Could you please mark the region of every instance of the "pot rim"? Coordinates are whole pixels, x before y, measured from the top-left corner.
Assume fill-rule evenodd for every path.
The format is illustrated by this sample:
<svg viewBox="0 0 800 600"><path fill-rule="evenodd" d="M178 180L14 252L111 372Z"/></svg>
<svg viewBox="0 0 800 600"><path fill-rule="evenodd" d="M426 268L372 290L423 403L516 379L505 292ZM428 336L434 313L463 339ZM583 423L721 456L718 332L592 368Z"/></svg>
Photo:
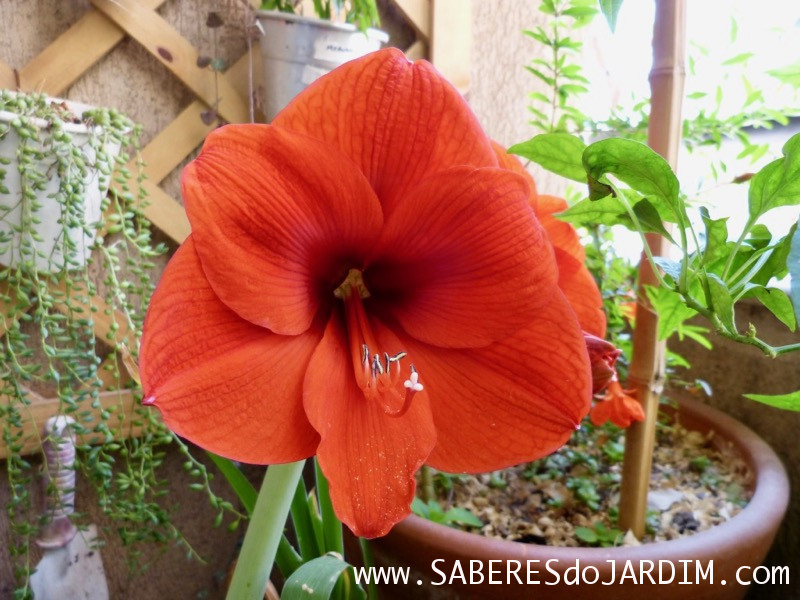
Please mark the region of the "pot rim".
<svg viewBox="0 0 800 600"><path fill-rule="evenodd" d="M530 544L490 538L437 524L412 514L396 525L392 531L404 537L422 537L430 546L445 547L458 547L460 554L478 559L502 556L508 559L525 560L540 558L594 562L657 559L677 561L698 555L718 553L723 546L744 543L754 530L767 532L772 529L775 515L783 516L788 506L790 488L786 470L775 452L753 431L732 417L718 410L690 399L680 399L677 404L688 422L696 422L701 426L696 429L712 429L723 439L733 443L755 474L753 495L746 507L734 517L719 525L692 535L673 540L643 544L638 546L602 548L562 547Z"/></svg>
<svg viewBox="0 0 800 600"><path fill-rule="evenodd" d="M270 21L284 21L304 24L320 28L349 33L354 33L360 31L357 26L351 23L345 23L335 22L310 16L299 15L272 10L257 10L255 13L257 19L262 19ZM370 38L385 44L389 39L389 34L382 30L374 28L368 28L364 33Z"/></svg>
<svg viewBox="0 0 800 600"><path fill-rule="evenodd" d="M77 117L82 119L84 113L98 107L73 100L52 96L45 94L46 98L52 103L65 103L71 112ZM75 134L88 134L90 130L89 126L85 123L75 123L61 119L64 124L64 128L68 133ZM0 121L9 122L18 117L20 114L0 109ZM40 129L46 128L48 124L47 120L37 117L33 117L32 120ZM96 125L92 129L97 132L102 130L102 126ZM19 94L19 92L9 90L8 93L15 96Z"/></svg>

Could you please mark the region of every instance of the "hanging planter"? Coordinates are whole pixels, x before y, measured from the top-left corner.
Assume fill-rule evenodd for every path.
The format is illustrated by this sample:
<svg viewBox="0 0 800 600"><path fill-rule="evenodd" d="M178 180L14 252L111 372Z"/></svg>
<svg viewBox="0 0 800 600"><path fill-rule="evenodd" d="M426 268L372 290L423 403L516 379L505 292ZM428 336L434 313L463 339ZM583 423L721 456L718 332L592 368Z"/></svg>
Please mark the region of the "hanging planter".
<svg viewBox="0 0 800 600"><path fill-rule="evenodd" d="M283 12L262 10L255 13L261 31L260 48L262 58L263 112L268 122L301 91L316 79L348 61L379 49L390 39L386 32L372 28L362 31L355 24L335 22Z"/></svg>
<svg viewBox="0 0 800 600"><path fill-rule="evenodd" d="M102 210L102 201L108 190L110 178L123 137L130 133L130 125L116 118L114 113L99 110L87 105L37 94L25 95L3 90L0 94L0 263L9 267L17 267L23 263L40 271L52 272L85 266L95 239Z"/></svg>

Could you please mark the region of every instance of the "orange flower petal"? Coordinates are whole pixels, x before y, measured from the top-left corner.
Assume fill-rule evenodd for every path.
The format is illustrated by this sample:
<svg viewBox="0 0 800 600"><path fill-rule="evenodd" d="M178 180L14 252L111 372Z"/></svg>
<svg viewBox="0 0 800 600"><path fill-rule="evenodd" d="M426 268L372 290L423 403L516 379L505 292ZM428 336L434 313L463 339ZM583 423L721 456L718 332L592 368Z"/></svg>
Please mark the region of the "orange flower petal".
<svg viewBox="0 0 800 600"><path fill-rule="evenodd" d="M594 278L586 267L584 262L579 262L570 255L556 247L555 256L559 272L558 286L563 291L574 311L584 331L599 337L604 337L606 332L606 319L603 307L601 294Z"/></svg>
<svg viewBox="0 0 800 600"><path fill-rule="evenodd" d="M242 318L281 334L296 335L308 329L320 305L320 296L331 292L346 276L349 267L359 266L374 242L383 221L380 206L366 179L349 160L318 141L271 126L231 125L213 131L207 138L200 156L185 168L182 181L183 191L197 251L207 277L218 297Z"/></svg>
<svg viewBox="0 0 800 600"><path fill-rule="evenodd" d="M590 413L590 417L593 424L600 426L609 420L620 428L628 428L634 421L642 421L645 417L641 404L634 398L630 397L617 381L613 381L609 384L605 399L595 404Z"/></svg>
<svg viewBox="0 0 800 600"><path fill-rule="evenodd" d="M329 480L331 499L337 515L356 535L369 538L385 535L393 525L409 514L416 487L414 476L430 452L436 437L426 393L418 392L403 416L388 416L380 402L368 402L355 381L346 332L339 313L333 312L323 338L311 359L304 385L304 405L308 417L321 436L317 455L321 468ZM376 320L372 320L372 329L381 347L396 347L400 342Z"/></svg>
<svg viewBox="0 0 800 600"><path fill-rule="evenodd" d="M494 149L501 166L525 177L531 187L530 202L538 219L545 230L555 251L555 256L559 274L558 286L566 295L584 331L603 338L606 330L606 322L601 295L596 282L585 264L585 252L575 228L571 225L554 217L553 214L566 210L568 206L565 200L553 196L537 194L533 179L516 157L507 153L499 144L494 143Z"/></svg>
<svg viewBox="0 0 800 600"><path fill-rule="evenodd" d="M140 356L140 369L146 402L159 408L167 427L209 451L241 461L267 464L292 461L313 455L319 438L307 420L302 405L302 381L311 355L321 336L321 327L297 336L279 336L243 320L218 300L205 279L191 235L171 259L152 298L146 318Z"/></svg>
<svg viewBox="0 0 800 600"><path fill-rule="evenodd" d="M433 347L408 338L405 342L419 372L419 379L428 392L437 432L437 444L427 462L435 468L450 472L477 472L493 470L542 457L563 445L589 410L591 395L591 376L583 336L567 302L561 293L557 293L551 302L538 313L536 320L510 337L484 348L463 350L447 350Z"/></svg>
<svg viewBox="0 0 800 600"><path fill-rule="evenodd" d="M413 190L388 219L374 259L365 274L366 285L376 299L416 339L442 347L482 347L506 336L530 321L556 290L556 270L549 244L526 201L528 191L522 178L502 169L456 167L430 177Z"/></svg>
<svg viewBox="0 0 800 600"><path fill-rule="evenodd" d="M457 91L426 61L410 62L400 50L388 48L349 62L312 84L273 120L274 124L307 134L337 147L357 164L372 184L388 216L416 183L428 175L452 165L496 166L497 162L489 141L466 103Z"/></svg>

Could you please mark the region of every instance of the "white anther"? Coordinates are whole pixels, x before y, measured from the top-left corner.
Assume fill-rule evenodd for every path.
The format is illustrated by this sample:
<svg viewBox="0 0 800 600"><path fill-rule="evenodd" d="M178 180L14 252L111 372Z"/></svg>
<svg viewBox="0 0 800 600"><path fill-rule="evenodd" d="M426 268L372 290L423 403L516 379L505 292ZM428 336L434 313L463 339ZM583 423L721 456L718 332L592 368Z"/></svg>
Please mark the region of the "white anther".
<svg viewBox="0 0 800 600"><path fill-rule="evenodd" d="M424 389L423 385L418 381L419 375L416 371L412 371L410 375L409 379L404 382L404 387L414 392L419 392Z"/></svg>

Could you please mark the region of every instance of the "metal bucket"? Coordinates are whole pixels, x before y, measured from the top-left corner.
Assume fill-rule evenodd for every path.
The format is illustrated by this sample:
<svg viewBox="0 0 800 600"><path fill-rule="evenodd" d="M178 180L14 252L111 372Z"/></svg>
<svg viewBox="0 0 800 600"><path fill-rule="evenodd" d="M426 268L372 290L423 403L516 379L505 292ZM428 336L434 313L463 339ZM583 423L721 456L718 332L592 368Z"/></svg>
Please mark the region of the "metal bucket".
<svg viewBox="0 0 800 600"><path fill-rule="evenodd" d="M271 121L296 95L316 79L348 61L380 49L389 39L388 33L375 29L369 29L363 32L351 24L338 23L274 11L257 11L256 16L263 34L260 40L262 63L264 98L263 110L267 121Z"/></svg>

